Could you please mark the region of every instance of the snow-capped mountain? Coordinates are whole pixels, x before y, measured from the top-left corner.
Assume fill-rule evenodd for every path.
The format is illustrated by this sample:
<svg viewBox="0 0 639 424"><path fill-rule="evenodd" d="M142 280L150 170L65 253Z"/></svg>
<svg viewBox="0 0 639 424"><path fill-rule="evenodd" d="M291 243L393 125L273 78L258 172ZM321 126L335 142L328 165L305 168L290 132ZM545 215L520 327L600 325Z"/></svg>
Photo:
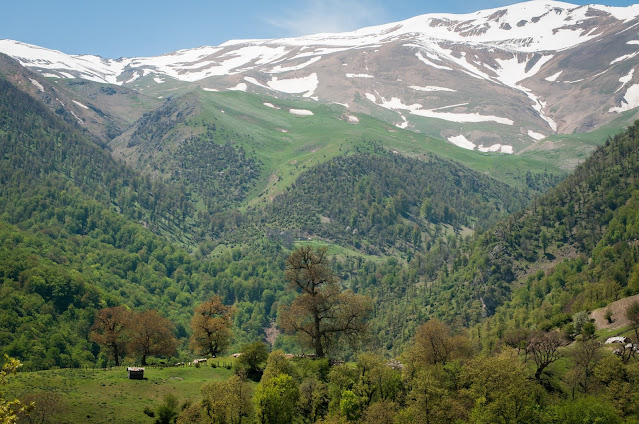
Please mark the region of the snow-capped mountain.
<svg viewBox="0 0 639 424"><path fill-rule="evenodd" d="M291 95L321 102L338 103L354 112L370 113L399 127L440 136L464 148L507 153L518 152L553 133L588 132L621 117L630 119L639 106L639 36L639 5L618 8L598 5L578 6L556 1L531 1L510 6L463 15L431 14L347 33L323 34L286 39L229 41L219 46L182 50L157 57L109 59L88 55L73 55L9 40L0 40L0 50L46 78L83 79L163 95L163 91L178 85L192 85L207 91L236 90L258 92L274 96Z"/></svg>

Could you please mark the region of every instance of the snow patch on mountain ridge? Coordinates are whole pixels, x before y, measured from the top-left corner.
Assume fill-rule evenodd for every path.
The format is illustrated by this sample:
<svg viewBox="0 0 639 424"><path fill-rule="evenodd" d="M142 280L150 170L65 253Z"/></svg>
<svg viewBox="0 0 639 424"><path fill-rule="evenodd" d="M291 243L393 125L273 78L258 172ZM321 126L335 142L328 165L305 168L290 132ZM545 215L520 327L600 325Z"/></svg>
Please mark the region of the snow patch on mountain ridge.
<svg viewBox="0 0 639 424"><path fill-rule="evenodd" d="M407 20L338 34L321 34L292 38L265 40L232 40L215 47L211 46L180 50L172 53L154 57L107 59L92 55L69 55L56 51L9 40L0 40L0 51L18 59L23 65L44 70L55 70L66 78L78 77L102 83L123 84L122 73L143 69L143 76L150 72L184 81L191 82L214 76L233 75L247 70L281 61L312 57L307 62L291 66L276 65L270 69L270 73L279 73L302 69L320 60L318 56L356 48L373 48L398 40L420 40L420 44L437 49L437 41L465 43L522 52L555 51L562 50L593 39L598 31L583 24L596 16L591 10L605 13L614 18L625 22L639 15L639 5L624 7L612 7L596 5L581 6L560 2L543 0L526 2L504 7L480 11L469 14L430 14L418 16ZM475 77L486 77L465 60L453 60L449 54L441 58L462 65ZM433 67L446 66L432 62L442 56L430 51L426 55L417 55L418 59ZM288 57L293 51L305 46L310 51ZM48 71L48 76L57 75Z"/></svg>
<svg viewBox="0 0 639 424"><path fill-rule="evenodd" d="M278 79L278 77L273 77L270 81L266 82L268 86L275 90L286 93L294 94L303 93L303 97L311 97L316 89L319 83L318 77L316 73L313 73L305 77L284 79Z"/></svg>
<svg viewBox="0 0 639 424"><path fill-rule="evenodd" d="M609 112L613 113L621 113L630 110L634 108L639 107L639 84L635 84L630 86L626 92L619 107L613 107L609 109Z"/></svg>
<svg viewBox="0 0 639 424"><path fill-rule="evenodd" d="M467 103L451 105L432 109L423 109L422 105L418 103L407 105L403 103L401 99L393 96L389 101L380 96L381 102L378 103L376 96L370 93L365 93L365 96L372 102L381 107L392 110L407 110L412 114L419 116L430 118L440 119L453 122L463 123L494 122L506 125L514 125L513 121L507 118L489 115L483 115L476 113L439 112L440 110L453 108L467 105Z"/></svg>

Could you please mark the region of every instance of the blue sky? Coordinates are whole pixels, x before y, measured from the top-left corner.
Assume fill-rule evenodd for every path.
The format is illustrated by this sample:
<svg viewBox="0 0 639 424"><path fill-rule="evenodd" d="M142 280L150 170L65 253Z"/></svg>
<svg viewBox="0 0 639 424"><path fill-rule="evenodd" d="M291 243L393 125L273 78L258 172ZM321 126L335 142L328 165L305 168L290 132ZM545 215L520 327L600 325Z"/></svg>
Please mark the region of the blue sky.
<svg viewBox="0 0 639 424"><path fill-rule="evenodd" d="M68 0L5 1L2 7L3 20L0 29L0 38L8 38L62 51L71 54L96 54L109 58L157 55L180 49L208 45L217 45L230 39L263 38L276 38L322 32L347 31L367 26L397 21L425 13L465 13L517 3L517 1L499 0L317 0L248 0L244 1L196 0L169 1L125 0L88 1ZM628 6L637 2L629 0L607 0L598 3L614 6ZM587 4L591 1L569 1L574 4Z"/></svg>

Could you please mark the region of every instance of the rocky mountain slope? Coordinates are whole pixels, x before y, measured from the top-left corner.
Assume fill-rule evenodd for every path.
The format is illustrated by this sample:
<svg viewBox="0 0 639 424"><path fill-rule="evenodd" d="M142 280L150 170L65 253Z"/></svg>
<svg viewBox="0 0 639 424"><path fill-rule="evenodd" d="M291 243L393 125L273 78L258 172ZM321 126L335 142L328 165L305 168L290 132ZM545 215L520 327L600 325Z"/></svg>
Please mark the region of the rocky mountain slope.
<svg viewBox="0 0 639 424"><path fill-rule="evenodd" d="M230 41L218 46L182 50L157 57L108 59L87 55L70 55L10 40L0 40L0 50L51 81L66 80L115 85L114 90L131 90L157 101L184 91L199 89L205 92L246 91L273 97L295 97L323 103L339 103L350 112L370 114L398 127L446 140L463 148L485 152L517 153L525 150L548 149L548 144L538 142L553 134L587 133L611 122L620 127L635 119L639 103L639 73L635 73L639 55L639 5L618 8L596 5L579 6L556 1L531 1L510 6L463 15L441 14L422 15L408 20L339 34L323 34L287 39ZM91 107L79 101L71 107L85 110ZM118 119L124 120L131 108L123 108ZM95 103L101 104L103 99L95 97Z"/></svg>

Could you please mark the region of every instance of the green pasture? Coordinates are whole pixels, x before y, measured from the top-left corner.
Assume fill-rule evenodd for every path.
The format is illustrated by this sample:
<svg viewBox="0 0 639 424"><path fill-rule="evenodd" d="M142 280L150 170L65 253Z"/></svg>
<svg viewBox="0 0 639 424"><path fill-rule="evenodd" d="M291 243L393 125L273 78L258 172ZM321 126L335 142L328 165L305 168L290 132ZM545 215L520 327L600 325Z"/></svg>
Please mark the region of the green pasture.
<svg viewBox="0 0 639 424"><path fill-rule="evenodd" d="M159 368L145 367L144 380L128 380L126 366L107 369L62 369L33 372L20 372L9 379L9 385L4 388L6 395L10 398L43 392L52 392L62 396L61 414L56 417L56 422L91 423L152 423L153 419L143 413L145 407L154 410L163 402L164 395L171 394L176 396L181 404L187 400L197 400L200 396L200 389L207 381L227 379L234 373L221 365L234 363L232 358L221 358L210 361L221 366L214 368L209 365Z"/></svg>

